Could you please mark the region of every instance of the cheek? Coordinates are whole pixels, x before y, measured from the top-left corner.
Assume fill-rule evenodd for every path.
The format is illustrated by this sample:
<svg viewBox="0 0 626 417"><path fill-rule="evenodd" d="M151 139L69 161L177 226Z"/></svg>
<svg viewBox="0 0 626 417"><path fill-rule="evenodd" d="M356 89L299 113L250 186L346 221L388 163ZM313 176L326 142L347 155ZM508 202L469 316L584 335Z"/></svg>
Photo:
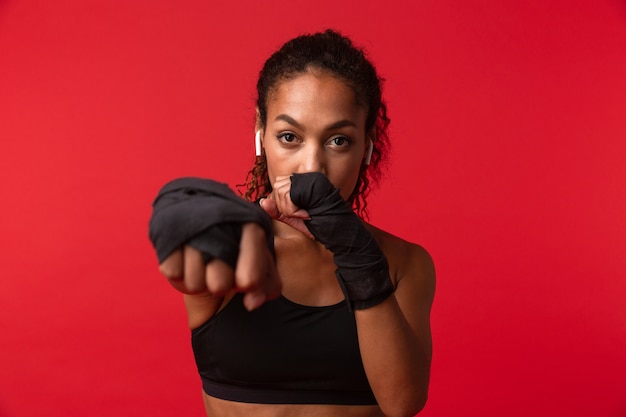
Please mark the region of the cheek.
<svg viewBox="0 0 626 417"><path fill-rule="evenodd" d="M355 159L338 166L336 170L329 172L329 178L334 185L339 188L343 198L347 200L352 193L357 183L359 176L361 164L361 159Z"/></svg>
<svg viewBox="0 0 626 417"><path fill-rule="evenodd" d="M287 155L269 147L265 147L265 155L267 167L267 171L270 182L273 185L277 176L282 176L291 175L295 170L293 166L293 158L289 158Z"/></svg>

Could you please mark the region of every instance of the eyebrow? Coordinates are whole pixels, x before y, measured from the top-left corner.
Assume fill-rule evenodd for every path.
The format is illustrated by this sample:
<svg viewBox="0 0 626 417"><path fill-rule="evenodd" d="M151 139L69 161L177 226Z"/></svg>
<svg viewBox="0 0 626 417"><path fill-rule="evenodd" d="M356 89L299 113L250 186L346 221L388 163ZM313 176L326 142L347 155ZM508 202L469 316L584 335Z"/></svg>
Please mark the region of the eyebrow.
<svg viewBox="0 0 626 417"><path fill-rule="evenodd" d="M335 129L346 127L358 127L355 123L349 120L345 119L336 122L327 127L326 130L330 130ZM280 120L284 121L293 126L301 130L304 128L296 120L289 116L285 114L279 114L274 120Z"/></svg>

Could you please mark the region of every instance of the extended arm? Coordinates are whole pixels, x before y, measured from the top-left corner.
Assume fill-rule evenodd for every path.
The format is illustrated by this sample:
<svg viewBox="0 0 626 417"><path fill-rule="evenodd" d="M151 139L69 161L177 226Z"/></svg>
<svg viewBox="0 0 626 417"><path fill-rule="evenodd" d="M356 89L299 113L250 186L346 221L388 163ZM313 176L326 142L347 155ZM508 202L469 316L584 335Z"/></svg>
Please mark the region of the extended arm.
<svg viewBox="0 0 626 417"><path fill-rule="evenodd" d="M197 297L186 297L186 300L201 300L202 304L211 303L207 311L216 309L222 296L230 290L245 292L244 302L248 309L254 309L266 300L279 296L281 287L272 258L273 246L273 237L270 219L261 208L238 197L224 184L211 180L196 178L181 178L166 184L159 193L153 205L154 209L150 222L150 238L156 250L161 272L166 276L173 287L186 294L197 294Z"/></svg>

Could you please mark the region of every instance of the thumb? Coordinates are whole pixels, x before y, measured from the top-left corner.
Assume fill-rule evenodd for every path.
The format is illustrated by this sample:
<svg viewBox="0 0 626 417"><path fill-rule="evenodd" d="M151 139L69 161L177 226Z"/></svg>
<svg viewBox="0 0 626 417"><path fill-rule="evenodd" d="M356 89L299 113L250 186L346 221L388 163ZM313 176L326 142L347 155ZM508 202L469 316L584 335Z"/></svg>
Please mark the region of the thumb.
<svg viewBox="0 0 626 417"><path fill-rule="evenodd" d="M308 237L313 240L315 239L308 229L303 220L310 218L307 212L301 209L296 212L299 217L289 217L282 214L279 211L275 201L269 198L263 198L258 202L261 207L272 219L277 220L289 225L304 234Z"/></svg>
<svg viewBox="0 0 626 417"><path fill-rule="evenodd" d="M280 217L280 213L274 200L267 198L263 198L259 200L259 204L262 209L273 219L277 219Z"/></svg>
<svg viewBox="0 0 626 417"><path fill-rule="evenodd" d="M300 218L288 217L281 215L276 219L288 225L306 235L309 239L315 240L314 236L313 236L304 222L304 220Z"/></svg>

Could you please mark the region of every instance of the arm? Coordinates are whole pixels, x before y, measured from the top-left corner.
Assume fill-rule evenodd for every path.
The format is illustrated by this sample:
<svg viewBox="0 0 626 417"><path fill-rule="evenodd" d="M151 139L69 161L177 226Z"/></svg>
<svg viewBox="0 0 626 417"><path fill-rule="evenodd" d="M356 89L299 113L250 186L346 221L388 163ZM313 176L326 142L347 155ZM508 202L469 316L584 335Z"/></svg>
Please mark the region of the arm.
<svg viewBox="0 0 626 417"><path fill-rule="evenodd" d="M421 247L403 242L403 245L394 245L395 256L389 256L392 265L398 262L397 277L397 288L394 294L382 303L370 308L355 311L360 346L364 367L373 390L383 412L389 416L413 416L423 408L427 398L432 348L430 326L430 311L434 295L435 283L435 274L432 260L426 251Z"/></svg>
<svg viewBox="0 0 626 417"><path fill-rule="evenodd" d="M224 295L231 290L246 292L244 301L248 309L254 309L266 300L279 296L281 286L272 260L273 240L271 221L261 208L238 197L224 184L197 178L184 178L170 182L162 188L153 205L154 209L150 222L150 238L156 250L161 272L166 276L173 287L190 296L185 297L187 306L201 306L191 310L215 311L219 306ZM193 319L190 314L190 322L199 320Z"/></svg>
<svg viewBox="0 0 626 417"><path fill-rule="evenodd" d="M429 255L422 248L379 231L374 234L355 214L324 175L318 173L292 174L289 194L294 204L305 209L312 217L304 222L316 240L324 244L333 253L337 277L348 302L355 314L363 363L374 393L384 413L391 416L413 416L424 407L427 395L431 352L429 316L434 292L434 269ZM395 292L392 283L396 284Z"/></svg>

